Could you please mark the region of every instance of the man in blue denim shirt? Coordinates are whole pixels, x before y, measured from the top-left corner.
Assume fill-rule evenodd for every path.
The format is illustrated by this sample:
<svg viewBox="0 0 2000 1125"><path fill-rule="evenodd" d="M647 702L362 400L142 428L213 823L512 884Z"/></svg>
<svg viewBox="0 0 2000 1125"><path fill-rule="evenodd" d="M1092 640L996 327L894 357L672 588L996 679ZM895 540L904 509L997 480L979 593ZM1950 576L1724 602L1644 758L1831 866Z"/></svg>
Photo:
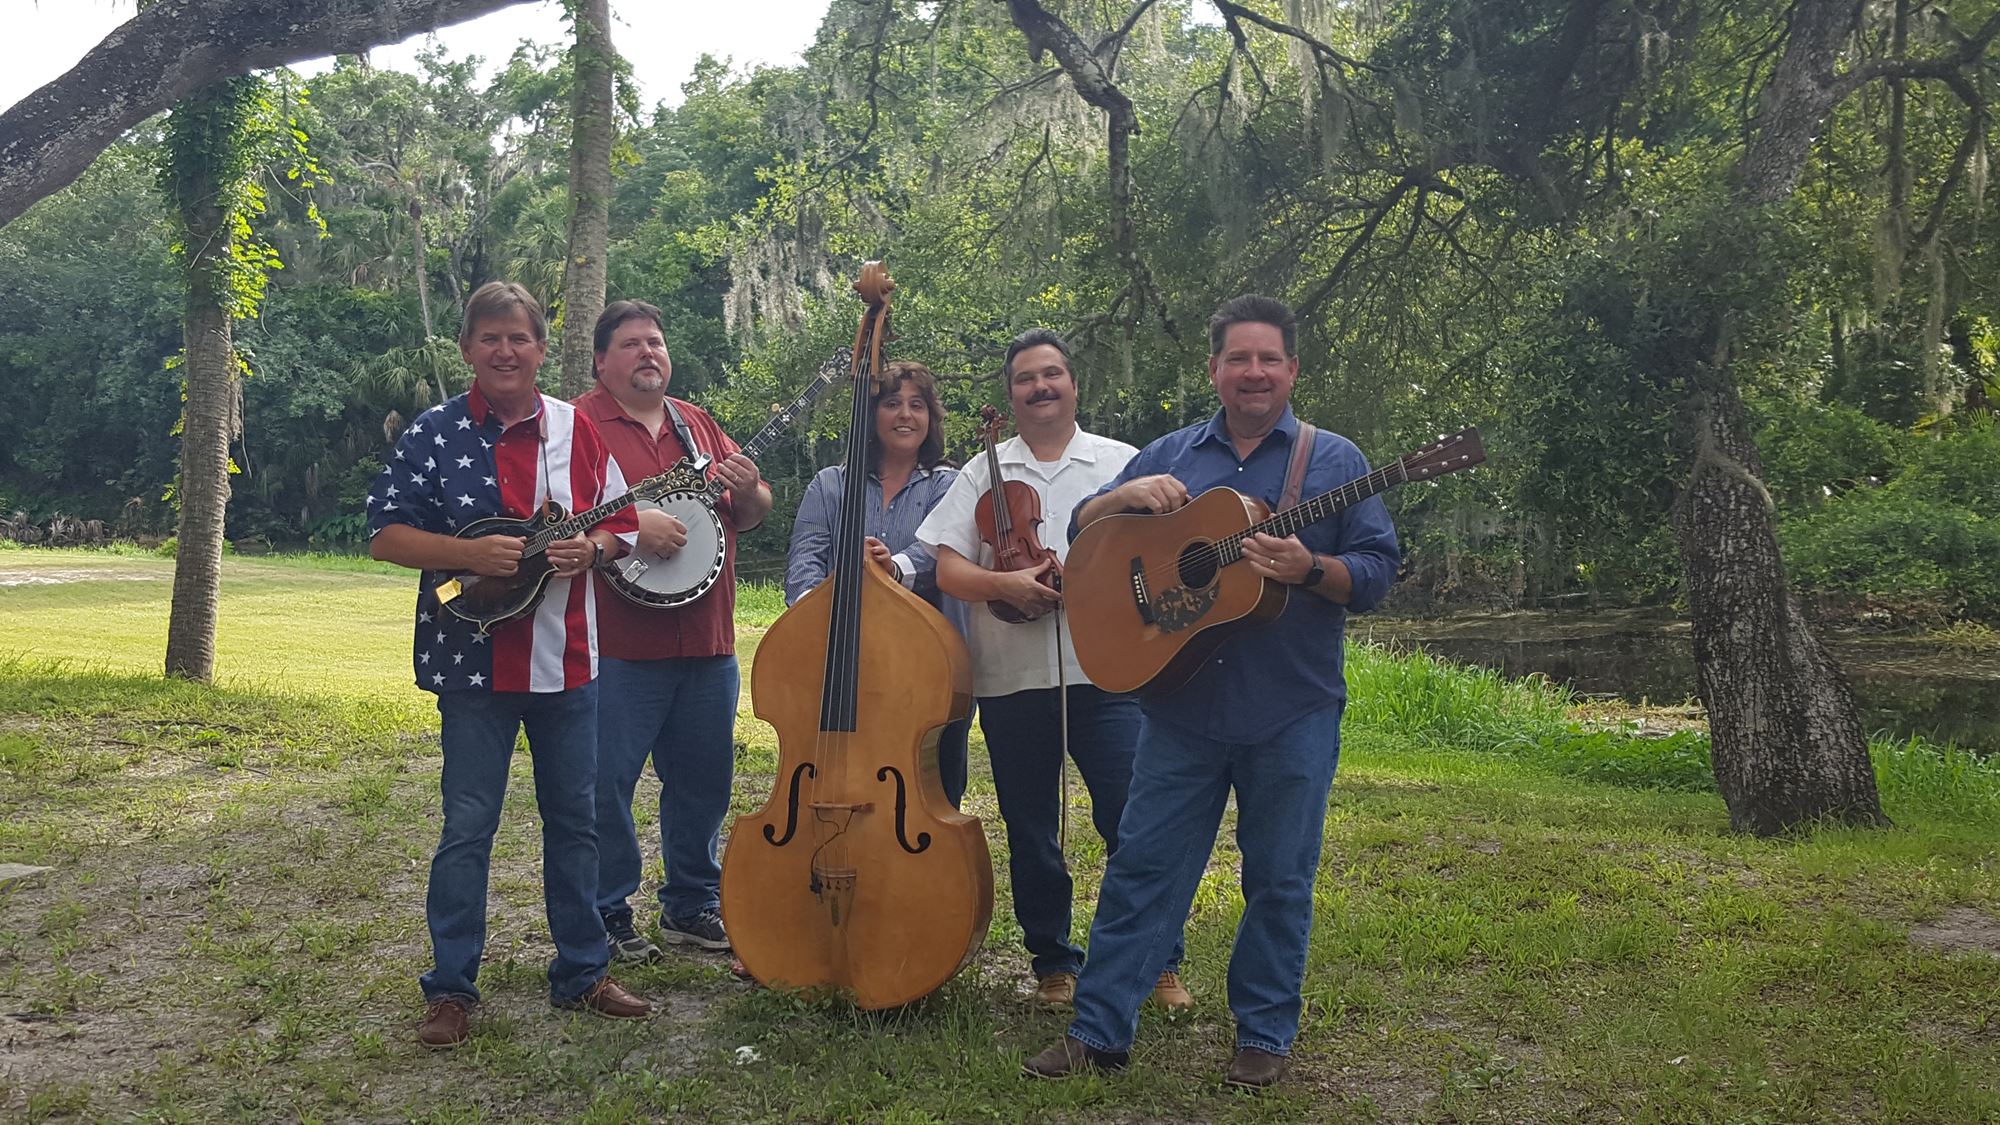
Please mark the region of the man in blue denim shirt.
<svg viewBox="0 0 2000 1125"><path fill-rule="evenodd" d="M1184 688L1142 700L1143 723L1118 849L1109 859L1068 1036L1023 1065L1030 1075L1053 1078L1126 1065L1140 1008L1161 955L1180 933L1210 855L1231 788L1235 790L1245 905L1230 964L1229 995L1238 1046L1226 1078L1238 1086L1265 1087L1281 1078L1298 1024L1325 810L1338 756L1339 723L1345 700L1342 643L1345 615L1374 607L1392 583L1400 556L1393 528L1380 498L1372 498L1283 540L1260 534L1245 541L1244 563L1267 579L1297 586L1277 620L1224 642ZM1224 304L1210 320L1210 375L1223 407L1212 419L1167 435L1142 450L1112 482L1075 509L1070 536L1097 518L1123 512L1170 512L1209 489L1227 486L1276 508L1300 426L1288 403L1298 372L1295 318L1286 306L1269 298L1243 295ZM1302 495L1308 499L1368 473L1367 463L1351 441L1319 432L1306 467Z"/></svg>

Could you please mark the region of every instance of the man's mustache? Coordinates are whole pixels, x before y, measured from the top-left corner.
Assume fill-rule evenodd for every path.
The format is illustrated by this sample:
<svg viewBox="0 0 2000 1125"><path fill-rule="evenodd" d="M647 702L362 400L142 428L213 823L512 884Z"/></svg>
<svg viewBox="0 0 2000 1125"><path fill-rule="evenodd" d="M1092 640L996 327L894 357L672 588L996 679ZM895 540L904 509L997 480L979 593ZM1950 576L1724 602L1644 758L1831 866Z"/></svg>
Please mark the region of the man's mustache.
<svg viewBox="0 0 2000 1125"><path fill-rule="evenodd" d="M1049 391L1047 392L1038 392L1031 395L1027 402L1028 405L1035 405L1043 402L1060 400L1060 392Z"/></svg>

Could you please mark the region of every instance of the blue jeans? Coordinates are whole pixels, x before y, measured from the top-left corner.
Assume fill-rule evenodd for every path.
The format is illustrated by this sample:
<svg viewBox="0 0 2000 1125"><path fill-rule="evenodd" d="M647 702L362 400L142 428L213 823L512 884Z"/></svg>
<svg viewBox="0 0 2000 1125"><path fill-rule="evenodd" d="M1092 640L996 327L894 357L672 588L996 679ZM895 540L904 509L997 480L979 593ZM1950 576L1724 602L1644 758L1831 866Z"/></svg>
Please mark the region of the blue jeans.
<svg viewBox="0 0 2000 1125"><path fill-rule="evenodd" d="M1245 905L1230 962L1228 989L1238 1045L1287 1055L1296 1035L1327 801L1337 762L1341 703L1301 717L1261 745L1222 743L1149 716L1144 723L1118 850L1110 857L1090 938L1090 961L1079 981L1069 1034L1100 1050L1126 1051L1134 1038L1139 1007L1153 986L1161 954L1180 933L1213 848L1229 792L1234 786Z"/></svg>
<svg viewBox="0 0 2000 1125"><path fill-rule="evenodd" d="M1062 739L1059 689L1049 688L978 699L978 718L987 741L995 789L1008 842L1013 905L1037 978L1056 972L1077 972L1084 962L1085 952L1071 941L1073 888L1060 843ZM1093 823L1111 855L1121 849L1120 825L1132 779L1134 748L1142 727L1137 701L1083 684L1069 687L1069 751L1091 796ZM1152 974L1179 966L1182 950L1178 940L1153 961Z"/></svg>
<svg viewBox="0 0 2000 1125"><path fill-rule="evenodd" d="M499 821L518 729L525 727L531 752L536 801L542 824L545 907L556 954L548 970L552 1001L577 999L605 975L608 959L604 928L595 908L598 859L594 815L597 685L593 682L569 691L542 693L467 690L438 693L437 704L441 717L443 830L431 867L426 909L435 967L420 979L426 1001L448 996L478 1001L476 982L486 935L488 878L492 843Z"/></svg>
<svg viewBox="0 0 2000 1125"><path fill-rule="evenodd" d="M597 907L606 925L631 925L629 897L640 885L643 867L632 808L637 782L649 757L662 784L658 814L665 878L658 894L664 917L683 920L719 906L719 830L729 807L734 767L734 732L740 685L737 658L733 655L638 661L601 658L596 816L600 830Z"/></svg>
<svg viewBox="0 0 2000 1125"><path fill-rule="evenodd" d="M969 733L973 716L969 715L963 719L955 720L946 725L940 733L938 748L938 761L941 783L948 800L954 809L960 808L963 795L968 783Z"/></svg>

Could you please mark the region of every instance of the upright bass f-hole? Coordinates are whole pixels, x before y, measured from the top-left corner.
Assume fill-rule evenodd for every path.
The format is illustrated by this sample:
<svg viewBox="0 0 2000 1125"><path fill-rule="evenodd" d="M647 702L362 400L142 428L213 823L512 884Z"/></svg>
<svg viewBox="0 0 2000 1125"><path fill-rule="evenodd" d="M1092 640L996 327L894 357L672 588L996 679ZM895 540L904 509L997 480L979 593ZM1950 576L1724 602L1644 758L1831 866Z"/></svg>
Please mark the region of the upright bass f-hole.
<svg viewBox="0 0 2000 1125"><path fill-rule="evenodd" d="M931 838L930 833L920 831L916 838L916 845L912 846L907 835L906 824L907 796L904 778L901 771L892 766L883 766L876 773L878 781L885 781L894 776L896 787L895 814L895 831L899 845L911 855L920 854L930 846Z"/></svg>
<svg viewBox="0 0 2000 1125"><path fill-rule="evenodd" d="M768 843L782 847L791 840L798 826L799 794L802 777L817 777L817 772L812 762L802 762L792 773L789 788L787 819L782 837L778 836L771 824L763 825L763 834Z"/></svg>

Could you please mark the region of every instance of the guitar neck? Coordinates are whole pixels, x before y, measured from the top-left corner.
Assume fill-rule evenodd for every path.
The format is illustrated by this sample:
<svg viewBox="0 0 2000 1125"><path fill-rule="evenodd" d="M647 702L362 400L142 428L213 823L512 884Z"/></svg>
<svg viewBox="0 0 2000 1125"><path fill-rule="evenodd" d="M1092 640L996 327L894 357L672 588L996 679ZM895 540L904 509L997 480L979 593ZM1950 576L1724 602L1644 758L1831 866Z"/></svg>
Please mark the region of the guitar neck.
<svg viewBox="0 0 2000 1125"><path fill-rule="evenodd" d="M1410 479L1404 461L1399 459L1361 477L1271 516L1265 520L1217 542L1217 550L1223 565L1236 562L1242 557L1242 542L1252 535L1260 533L1284 539L1303 529Z"/></svg>
<svg viewBox="0 0 2000 1125"><path fill-rule="evenodd" d="M744 456L756 461L768 446L789 429L793 421L807 410L820 395L846 374L849 362L848 355L844 350L823 365L795 399L778 413L747 442L740 449ZM707 482L707 491L711 497L718 497L727 488L717 477Z"/></svg>

